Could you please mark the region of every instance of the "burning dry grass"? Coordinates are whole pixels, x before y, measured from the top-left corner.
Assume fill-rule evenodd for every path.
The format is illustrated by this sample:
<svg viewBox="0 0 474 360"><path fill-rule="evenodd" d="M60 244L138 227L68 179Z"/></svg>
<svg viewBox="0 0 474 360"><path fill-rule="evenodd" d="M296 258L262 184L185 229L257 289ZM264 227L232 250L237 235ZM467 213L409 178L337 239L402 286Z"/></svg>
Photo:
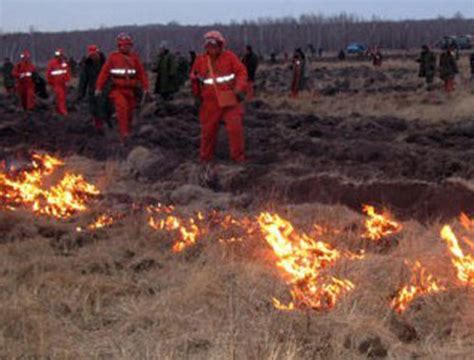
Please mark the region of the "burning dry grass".
<svg viewBox="0 0 474 360"><path fill-rule="evenodd" d="M472 291L473 221L469 213L450 224L450 232L440 223L422 225L414 221L402 223L377 209L367 211L372 217L337 206L308 205L223 212L206 212L202 209L160 207L116 201L114 192L127 196L127 201L159 193L167 184L140 184L122 175L121 165L116 163L94 163L73 157L53 185L71 169L99 189L104 200L94 192L82 204L85 208L71 210L61 221L53 220L50 212L35 211L35 201L16 196L15 211L0 212L0 358L36 358L256 359L418 358L467 358L472 354L474 296ZM398 114L404 117L449 120L458 109L466 116L468 107L453 105L470 101L463 92L450 99L432 100L430 94L416 90L412 95L392 94L389 102L383 94L340 95L315 99L309 98L289 102L263 94L275 109L348 115L354 112L376 115ZM48 193L42 185L36 186L41 205L45 203ZM386 67L397 70L399 64L389 62Z"/></svg>
<svg viewBox="0 0 474 360"><path fill-rule="evenodd" d="M373 240L363 238L365 217L341 207L308 205L278 209L281 221L291 221L298 236L313 238L325 243L325 249L344 253L367 250L362 259L341 259L322 270L326 275L350 281L354 287L337 298L337 303L321 308L294 303L295 311L279 311L273 304L273 297L287 304L292 298L285 271L274 265L289 258L275 251L265 238L265 231L246 234L222 225L232 223L229 219L210 224L210 216L196 218L199 226L207 225L206 231L195 242L178 253L171 251L180 238L179 232L155 230L148 225L149 215L146 211L125 216L106 228L76 232L78 222L88 223L93 217L60 223L21 212L0 213L0 227L3 235L0 266L0 355L8 357L44 356L54 358L115 358L278 359L383 357L402 358L417 356L465 357L469 354L474 322L470 310L474 302L473 291L459 280L447 246L440 236L441 223L426 227L414 222L404 223L402 231L375 246ZM390 304L402 287L413 283L413 273L406 263L419 261L433 277L443 282L443 291L427 293L413 299L399 315L391 310ZM316 253L311 250L308 258L303 251L292 264L302 266ZM467 237L472 235L456 221L452 225L453 231ZM275 224L275 230L286 228L267 215L260 220L265 224ZM224 243L219 240L240 236L242 241ZM238 213L227 214L236 221L248 217Z"/></svg>

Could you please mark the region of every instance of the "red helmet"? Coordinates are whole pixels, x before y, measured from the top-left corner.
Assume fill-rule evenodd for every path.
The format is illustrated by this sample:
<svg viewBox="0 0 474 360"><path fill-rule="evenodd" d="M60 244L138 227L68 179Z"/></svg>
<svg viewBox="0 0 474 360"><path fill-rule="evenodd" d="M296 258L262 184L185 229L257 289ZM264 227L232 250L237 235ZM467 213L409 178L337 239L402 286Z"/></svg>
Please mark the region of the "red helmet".
<svg viewBox="0 0 474 360"><path fill-rule="evenodd" d="M60 48L58 48L57 50L56 48L54 55L57 56L63 56L64 54L64 50Z"/></svg>
<svg viewBox="0 0 474 360"><path fill-rule="evenodd" d="M209 31L211 32L207 32L204 36L204 41L205 45L214 43L222 45L225 44L225 40L226 41L223 35L218 31Z"/></svg>
<svg viewBox="0 0 474 360"><path fill-rule="evenodd" d="M99 49L97 45L92 44L87 47L88 54L90 55L96 53L100 52L99 51Z"/></svg>
<svg viewBox="0 0 474 360"><path fill-rule="evenodd" d="M128 45L132 46L133 44L133 40L131 36L129 34L125 33L120 33L117 37L117 45L119 46Z"/></svg>
<svg viewBox="0 0 474 360"><path fill-rule="evenodd" d="M20 58L23 59L30 59L31 57L31 55L29 51L28 50L25 50L20 54Z"/></svg>

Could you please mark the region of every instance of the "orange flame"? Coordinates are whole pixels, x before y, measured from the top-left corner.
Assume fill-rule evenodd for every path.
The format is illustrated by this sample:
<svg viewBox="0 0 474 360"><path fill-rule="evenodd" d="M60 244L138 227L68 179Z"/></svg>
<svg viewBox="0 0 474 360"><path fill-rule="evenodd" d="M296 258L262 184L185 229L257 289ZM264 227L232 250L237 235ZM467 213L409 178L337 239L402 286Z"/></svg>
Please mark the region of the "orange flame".
<svg viewBox="0 0 474 360"><path fill-rule="evenodd" d="M431 274L429 274L419 261L417 261L411 267L407 261L405 265L410 266L412 273L410 284L405 286L399 291L390 304L393 310L400 314L405 311L416 298L426 295L440 292L446 290Z"/></svg>
<svg viewBox="0 0 474 360"><path fill-rule="evenodd" d="M56 169L64 164L62 160L43 154L33 154L32 169L23 170L15 174L0 173L0 204L4 207L11 210L21 206L31 207L34 212L41 215L46 215L61 219L66 219L76 214L86 210L88 201L100 194L99 190L93 185L88 183L81 175L71 174L66 173L60 182L56 185L48 189L43 189L42 187L45 177L52 175Z"/></svg>
<svg viewBox="0 0 474 360"><path fill-rule="evenodd" d="M469 231L474 231L474 217L473 219L469 218L467 214L463 213L462 213L460 217L460 222L465 229Z"/></svg>
<svg viewBox="0 0 474 360"><path fill-rule="evenodd" d="M451 227L446 224L441 231L441 236L446 242L451 255L451 260L457 271L457 276L463 285L474 286L474 260L473 256L469 254L465 255L459 244L459 242Z"/></svg>
<svg viewBox="0 0 474 360"><path fill-rule="evenodd" d="M363 211L368 217L365 222L365 232L362 236L371 240L377 241L389 235L396 234L402 230L402 226L397 221L391 220L388 214L378 214L373 206L367 205L363 205Z"/></svg>
<svg viewBox="0 0 474 360"><path fill-rule="evenodd" d="M148 207L147 211L151 214L148 221L149 226L156 230L177 231L178 235L178 238L173 246L173 252L177 253L183 251L187 248L196 244L198 237L203 234L203 230L198 227L195 221L200 221L200 219L204 219L203 215L199 212L196 216L196 220L192 217L188 219L181 219L176 216L170 214L174 211L174 207L164 207L160 205L156 207ZM154 217L158 214L166 214L165 219L158 219Z"/></svg>
<svg viewBox="0 0 474 360"><path fill-rule="evenodd" d="M331 267L344 256L340 252L329 245L320 241L316 241L305 234L298 234L294 229L291 223L283 219L276 214L262 213L258 219L260 227L278 259L277 264L289 279L289 283L292 287L291 294L293 301L286 305L281 304L277 299L273 299L275 307L282 310L293 310L297 308L308 308L318 310L329 309L334 307L341 295L354 289L354 285L348 280L343 280L332 277L328 277L321 273L323 269Z"/></svg>
<svg viewBox="0 0 474 360"><path fill-rule="evenodd" d="M258 231L258 224L252 219L247 217L239 218L234 218L231 214L227 214L222 217L219 213L214 211L210 215L210 219L214 224L218 226L226 232L221 236L218 241L223 244L243 243L248 236L252 235Z"/></svg>
<svg viewBox="0 0 474 360"><path fill-rule="evenodd" d="M87 230L96 230L104 228L107 228L111 226L115 223L118 218L106 213L99 215L95 220L86 227ZM81 232L85 229L81 227L77 227L76 230L77 232Z"/></svg>

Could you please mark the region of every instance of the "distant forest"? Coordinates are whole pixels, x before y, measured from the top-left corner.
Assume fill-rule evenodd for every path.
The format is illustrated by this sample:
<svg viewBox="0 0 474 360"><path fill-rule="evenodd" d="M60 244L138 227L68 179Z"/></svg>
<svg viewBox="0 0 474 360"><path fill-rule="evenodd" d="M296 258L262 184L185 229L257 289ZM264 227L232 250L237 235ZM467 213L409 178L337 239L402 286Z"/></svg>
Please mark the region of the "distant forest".
<svg viewBox="0 0 474 360"><path fill-rule="evenodd" d="M337 51L351 42L361 42L371 46L378 46L388 49L406 49L417 48L426 43L433 44L446 35L455 35L474 34L474 19L465 19L460 15L447 19L390 21L373 18L369 21L345 14L332 17L326 17L319 15L305 15L298 18L263 19L223 25L219 24L212 26L190 26L173 23L161 25L126 26L91 30L56 33L46 33L32 30L28 33L8 34L0 35L1 56L16 59L23 49L29 49L37 63L44 63L49 59L55 48L59 47L64 49L68 55L78 58L83 57L87 44L97 44L107 53L115 48L115 36L122 31L129 32L135 39L136 49L148 63L152 61L162 41L167 41L171 49L186 52L190 50L200 50L202 36L205 31L215 29L222 31L227 38L230 47L240 52L245 44L249 44L264 57L272 53L290 52L297 47L307 47L309 43L316 49L322 48L326 51Z"/></svg>

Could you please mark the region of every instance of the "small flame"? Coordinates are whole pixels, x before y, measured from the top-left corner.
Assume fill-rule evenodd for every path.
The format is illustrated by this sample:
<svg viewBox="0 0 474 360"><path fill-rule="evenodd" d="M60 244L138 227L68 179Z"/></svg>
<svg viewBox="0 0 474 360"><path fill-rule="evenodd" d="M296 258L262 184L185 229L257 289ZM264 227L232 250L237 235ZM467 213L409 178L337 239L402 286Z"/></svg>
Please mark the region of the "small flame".
<svg viewBox="0 0 474 360"><path fill-rule="evenodd" d="M441 231L441 236L446 242L451 255L451 259L453 264L457 271L457 276L461 283L468 286L474 286L474 257L469 254L465 255L459 244L459 242L451 227L446 224Z"/></svg>
<svg viewBox="0 0 474 360"><path fill-rule="evenodd" d="M329 309L334 307L341 295L354 289L354 285L348 280L343 280L332 277L328 277L322 274L322 270L334 266L337 261L343 258L343 254L326 243L312 239L305 234L298 234L294 229L291 223L283 219L278 214L262 213L258 219L259 225L274 253L278 259L277 264L284 272L292 289L291 294L293 301L284 306L279 300L273 299L274 305L277 309L290 310L297 308L306 308L318 310Z"/></svg>
<svg viewBox="0 0 474 360"><path fill-rule="evenodd" d="M362 237L375 241L378 241L387 236L395 234L402 230L402 226L397 222L391 219L388 214L380 214L376 212L374 207L369 205L363 205L363 211L368 217L365 222L365 232Z"/></svg>
<svg viewBox="0 0 474 360"><path fill-rule="evenodd" d="M407 261L405 265L410 266L412 274L410 284L403 287L397 294L392 301L391 304L392 309L400 314L405 311L416 298L426 295L440 292L446 290L431 274L429 274L419 261L416 261L414 265L411 266Z"/></svg>
<svg viewBox="0 0 474 360"><path fill-rule="evenodd" d="M150 215L148 222L150 227L156 230L177 231L178 238L173 246L173 252L178 253L183 251L187 248L196 244L198 237L203 234L203 230L199 228L196 222L205 217L200 213L196 214L196 219L192 217L188 219L182 219L172 214L175 208L171 207L164 207L159 205L155 207L150 206L147 209ZM159 219L154 216L164 214L166 218Z"/></svg>

